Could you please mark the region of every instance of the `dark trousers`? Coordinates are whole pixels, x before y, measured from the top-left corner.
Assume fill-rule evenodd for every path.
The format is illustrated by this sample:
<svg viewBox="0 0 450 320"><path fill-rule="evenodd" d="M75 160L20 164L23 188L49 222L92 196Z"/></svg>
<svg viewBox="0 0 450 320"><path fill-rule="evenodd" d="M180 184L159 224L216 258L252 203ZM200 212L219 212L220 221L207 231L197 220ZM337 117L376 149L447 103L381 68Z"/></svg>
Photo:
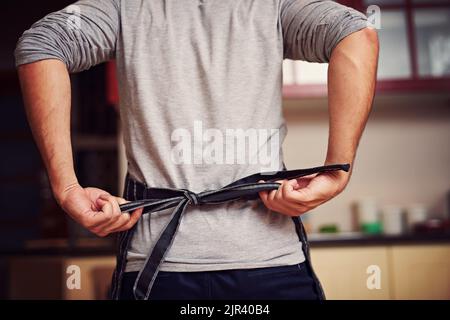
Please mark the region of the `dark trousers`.
<svg viewBox="0 0 450 320"><path fill-rule="evenodd" d="M254 299L269 300L318 300L319 296L315 289L314 281L306 264L302 263L296 265L276 267L199 272L159 272L150 295L150 300L250 300ZM124 274L122 281L122 288L119 299L130 300L134 299L133 288L138 272L129 272Z"/></svg>

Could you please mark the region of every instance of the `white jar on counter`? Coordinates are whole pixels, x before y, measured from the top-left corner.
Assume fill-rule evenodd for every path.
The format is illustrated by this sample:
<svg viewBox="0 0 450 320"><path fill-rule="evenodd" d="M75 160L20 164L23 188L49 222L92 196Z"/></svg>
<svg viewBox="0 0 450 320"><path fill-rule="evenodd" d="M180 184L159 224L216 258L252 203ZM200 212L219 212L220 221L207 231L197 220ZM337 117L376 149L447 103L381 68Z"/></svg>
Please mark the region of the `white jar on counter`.
<svg viewBox="0 0 450 320"><path fill-rule="evenodd" d="M360 225L362 224L371 223L375 223L379 222L379 215L377 203L375 199L376 198L367 197L363 198L356 202L356 206L358 215L358 221Z"/></svg>
<svg viewBox="0 0 450 320"><path fill-rule="evenodd" d="M360 199L356 202L354 219L355 230L363 232L365 234L380 234L382 230L381 229L381 224L377 202L375 198L371 197L367 197Z"/></svg>
<svg viewBox="0 0 450 320"><path fill-rule="evenodd" d="M388 205L383 207L382 213L383 233L390 235L400 235L405 231L403 210L400 206L392 205Z"/></svg>

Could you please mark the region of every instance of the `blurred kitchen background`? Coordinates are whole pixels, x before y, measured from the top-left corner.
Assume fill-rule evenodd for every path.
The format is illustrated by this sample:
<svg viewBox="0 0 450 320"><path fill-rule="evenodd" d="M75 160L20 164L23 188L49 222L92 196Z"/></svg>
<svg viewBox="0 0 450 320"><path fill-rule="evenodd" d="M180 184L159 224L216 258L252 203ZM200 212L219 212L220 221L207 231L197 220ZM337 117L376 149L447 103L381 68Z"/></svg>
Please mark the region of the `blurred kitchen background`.
<svg viewBox="0 0 450 320"><path fill-rule="evenodd" d="M360 145L351 182L341 196L303 216L311 241L313 262L329 299L450 299L450 9L450 0L355 0L341 2L368 14L373 25L378 28L381 46L377 92L372 113ZM26 121L13 58L16 41L24 30L47 13L63 8L73 1L47 0L36 2L18 0L2 2L0 62L0 106L2 111L0 173L0 298L105 299L114 262L114 237L96 238L69 221L53 199L43 167ZM126 168L115 107L118 100L114 74L114 65L110 63L73 76L73 146L77 173L81 184L100 187L119 195ZM328 129L326 79L327 65L287 61L283 63L284 83L284 107L289 133L284 145L285 161L288 168L310 167L323 163L326 152ZM71 273L70 265L79 266L81 271L81 289L69 289L66 282Z"/></svg>

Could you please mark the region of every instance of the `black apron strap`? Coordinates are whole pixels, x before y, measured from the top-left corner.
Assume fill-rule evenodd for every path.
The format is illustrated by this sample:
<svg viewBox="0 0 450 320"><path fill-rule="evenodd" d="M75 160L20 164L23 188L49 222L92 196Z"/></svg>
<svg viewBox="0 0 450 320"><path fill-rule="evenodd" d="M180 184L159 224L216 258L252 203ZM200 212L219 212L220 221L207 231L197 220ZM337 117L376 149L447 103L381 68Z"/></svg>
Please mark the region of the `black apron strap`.
<svg viewBox="0 0 450 320"><path fill-rule="evenodd" d="M129 202L120 206L122 212L132 211L138 208L144 208L144 214L149 214L170 208L175 208L168 223L164 228L150 253L147 258L143 268L139 273L134 286L134 294L136 299L141 300L148 299L154 282L158 273L160 266L164 259L173 241L182 217L188 205L217 204L242 199L250 200L259 198L258 192L278 189L280 183L274 182L278 180L293 179L313 174L341 170L349 172L350 164L336 164L305 169L293 170L285 170L274 172L257 173L243 178L229 184L217 190L209 190L198 193L185 189L153 188L147 188L143 185L135 182L134 189L138 188L139 192L143 189L144 199ZM123 243L129 242L130 237L127 233L127 239ZM297 221L296 228L302 227L298 225L299 221ZM265 182L258 183L260 180L264 180Z"/></svg>

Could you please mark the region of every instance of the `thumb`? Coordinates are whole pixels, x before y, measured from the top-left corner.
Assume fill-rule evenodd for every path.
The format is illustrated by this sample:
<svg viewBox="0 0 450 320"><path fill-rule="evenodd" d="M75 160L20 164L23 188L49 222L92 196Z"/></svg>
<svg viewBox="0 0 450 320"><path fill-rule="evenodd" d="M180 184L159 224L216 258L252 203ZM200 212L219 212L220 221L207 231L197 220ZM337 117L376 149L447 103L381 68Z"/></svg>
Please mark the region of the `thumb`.
<svg viewBox="0 0 450 320"><path fill-rule="evenodd" d="M102 208L108 201L105 195L100 195L98 199L97 199L95 203L98 208ZM118 197L115 196L114 198L117 202L120 205L128 202L130 202L124 199L125 198Z"/></svg>
<svg viewBox="0 0 450 320"><path fill-rule="evenodd" d="M117 201L119 204L119 205L124 204L128 202L130 201L128 201L123 198L119 197L115 197Z"/></svg>
<svg viewBox="0 0 450 320"><path fill-rule="evenodd" d="M322 174L315 177L303 188L297 189L298 195L298 199L303 202L320 201L330 199L336 191L336 184L328 178L327 174Z"/></svg>
<svg viewBox="0 0 450 320"><path fill-rule="evenodd" d="M127 212L130 213L132 218L130 223L133 223L130 225L134 225L143 213L144 209L145 208L138 208L131 212ZM119 197L115 197L117 201L119 204L120 205L131 202L123 198ZM124 211L123 213L125 213Z"/></svg>
<svg viewBox="0 0 450 320"><path fill-rule="evenodd" d="M293 188L293 190L296 190L300 188L301 187L297 180L298 179L290 179L292 180L288 180L287 183L287 184Z"/></svg>
<svg viewBox="0 0 450 320"><path fill-rule="evenodd" d="M103 206L108 202L100 197L95 200L94 206L96 209L96 210L100 211Z"/></svg>

